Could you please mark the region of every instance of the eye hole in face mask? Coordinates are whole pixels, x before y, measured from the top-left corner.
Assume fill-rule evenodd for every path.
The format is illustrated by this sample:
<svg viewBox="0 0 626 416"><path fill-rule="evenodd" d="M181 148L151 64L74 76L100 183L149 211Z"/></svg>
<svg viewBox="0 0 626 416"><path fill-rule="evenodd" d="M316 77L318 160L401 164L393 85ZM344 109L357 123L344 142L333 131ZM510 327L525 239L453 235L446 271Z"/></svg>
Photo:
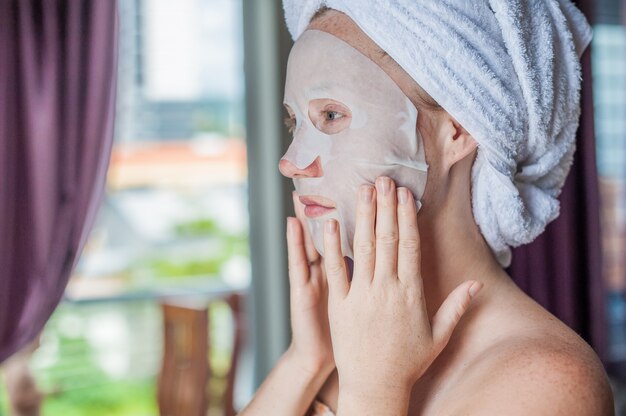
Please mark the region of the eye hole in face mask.
<svg viewBox="0 0 626 416"><path fill-rule="evenodd" d="M288 116L284 118L284 123L288 130L289 134L293 134L295 130L296 126L296 118L294 113L292 109L285 103L283 104L288 113Z"/></svg>
<svg viewBox="0 0 626 416"><path fill-rule="evenodd" d="M336 100L325 98L311 100L309 103L309 117L314 126L320 131L329 135L338 133L349 127L353 116L347 106Z"/></svg>
<svg viewBox="0 0 626 416"><path fill-rule="evenodd" d="M284 118L284 123L287 128L289 133L292 134L294 133L296 126L296 122L295 118L288 116Z"/></svg>

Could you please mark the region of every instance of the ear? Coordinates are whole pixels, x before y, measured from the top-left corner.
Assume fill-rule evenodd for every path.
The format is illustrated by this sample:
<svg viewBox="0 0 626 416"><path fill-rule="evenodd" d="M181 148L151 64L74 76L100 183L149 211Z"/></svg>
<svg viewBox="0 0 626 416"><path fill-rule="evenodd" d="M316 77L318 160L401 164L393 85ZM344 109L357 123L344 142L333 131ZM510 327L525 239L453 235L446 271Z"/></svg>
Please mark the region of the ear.
<svg viewBox="0 0 626 416"><path fill-rule="evenodd" d="M456 164L471 154L477 148L478 144L475 140L457 121L451 118L445 123L449 123L444 130L445 132L443 154L443 164L446 170L450 170Z"/></svg>

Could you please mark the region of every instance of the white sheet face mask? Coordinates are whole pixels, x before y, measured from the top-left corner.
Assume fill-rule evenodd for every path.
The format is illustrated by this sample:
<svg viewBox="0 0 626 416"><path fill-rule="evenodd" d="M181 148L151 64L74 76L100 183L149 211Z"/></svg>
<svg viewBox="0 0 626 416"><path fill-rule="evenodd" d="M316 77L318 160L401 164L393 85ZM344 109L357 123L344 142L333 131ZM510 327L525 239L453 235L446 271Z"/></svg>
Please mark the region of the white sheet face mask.
<svg viewBox="0 0 626 416"><path fill-rule="evenodd" d="M298 197L319 196L333 202L334 209L321 210L321 215L315 216L316 206L307 207L307 221L316 249L323 255L323 231L325 221L330 218L337 219L340 227L343 255L353 258L352 244L355 231L357 195L360 185L373 184L378 176L389 176L400 186L408 187L417 201L422 197L426 183L427 173L423 141L416 129L417 109L392 79L376 64L344 41L323 31L306 30L295 43L289 55L284 102L296 120L292 143L281 160L281 170L285 173L285 163L306 172L296 175L293 180Z"/></svg>

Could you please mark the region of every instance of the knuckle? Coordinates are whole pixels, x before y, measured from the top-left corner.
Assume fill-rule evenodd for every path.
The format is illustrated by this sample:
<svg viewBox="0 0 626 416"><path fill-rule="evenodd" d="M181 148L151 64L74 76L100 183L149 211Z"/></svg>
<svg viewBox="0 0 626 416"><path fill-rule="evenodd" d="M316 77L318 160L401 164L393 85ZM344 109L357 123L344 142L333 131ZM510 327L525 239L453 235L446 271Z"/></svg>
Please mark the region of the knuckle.
<svg viewBox="0 0 626 416"><path fill-rule="evenodd" d="M326 265L326 270L327 274L335 275L336 274L340 274L343 270L343 266L341 263L335 262L327 262Z"/></svg>
<svg viewBox="0 0 626 416"><path fill-rule="evenodd" d="M411 238L406 238L402 239L402 237L399 241L399 248L404 250L407 251L418 251L419 247L419 242L417 239Z"/></svg>
<svg viewBox="0 0 626 416"><path fill-rule="evenodd" d="M368 255L373 253L375 249L375 245L373 241L369 240L365 241L362 241L358 242L354 248L354 251L359 254L364 255Z"/></svg>
<svg viewBox="0 0 626 416"><path fill-rule="evenodd" d="M385 232L377 234L376 241L377 244L388 245L392 245L397 243L398 241L398 233L396 232Z"/></svg>

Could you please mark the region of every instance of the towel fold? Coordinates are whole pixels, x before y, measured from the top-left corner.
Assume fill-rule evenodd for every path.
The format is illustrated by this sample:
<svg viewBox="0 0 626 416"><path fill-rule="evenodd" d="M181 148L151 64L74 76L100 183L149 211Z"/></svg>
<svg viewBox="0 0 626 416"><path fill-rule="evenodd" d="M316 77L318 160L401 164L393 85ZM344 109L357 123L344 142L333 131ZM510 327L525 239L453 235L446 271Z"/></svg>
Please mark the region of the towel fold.
<svg viewBox="0 0 626 416"><path fill-rule="evenodd" d="M580 109L581 68L579 58L591 39L591 28L582 14L569 0L492 0L488 1L446 0L419 1L411 0L283 0L286 22L292 37L296 40L306 28L311 18L320 7L325 6L346 13L380 47L385 51L427 92L472 135L479 145L472 172L472 208L475 219L485 239L502 265L509 266L511 259L510 248L532 242L559 213L558 197L572 163Z"/></svg>

